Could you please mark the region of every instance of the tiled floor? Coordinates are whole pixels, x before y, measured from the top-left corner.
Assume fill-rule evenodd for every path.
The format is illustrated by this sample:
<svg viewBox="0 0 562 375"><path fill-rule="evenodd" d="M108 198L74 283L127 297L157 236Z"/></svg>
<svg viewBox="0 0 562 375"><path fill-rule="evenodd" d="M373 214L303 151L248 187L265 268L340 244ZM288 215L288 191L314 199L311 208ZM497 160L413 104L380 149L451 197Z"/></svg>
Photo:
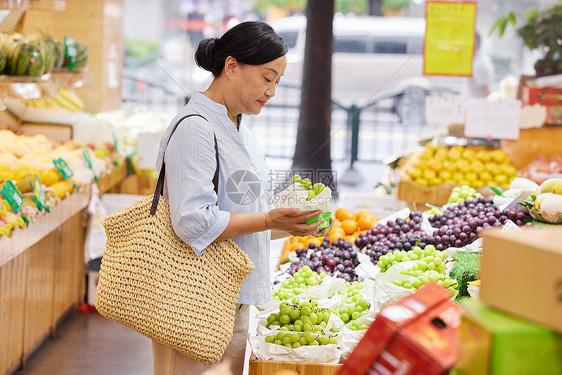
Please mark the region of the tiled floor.
<svg viewBox="0 0 562 375"><path fill-rule="evenodd" d="M74 312L59 326L56 339L48 339L26 362L23 370L16 371L15 375L119 375L152 374L152 357L150 340L126 327L108 320L97 313L86 313Z"/></svg>

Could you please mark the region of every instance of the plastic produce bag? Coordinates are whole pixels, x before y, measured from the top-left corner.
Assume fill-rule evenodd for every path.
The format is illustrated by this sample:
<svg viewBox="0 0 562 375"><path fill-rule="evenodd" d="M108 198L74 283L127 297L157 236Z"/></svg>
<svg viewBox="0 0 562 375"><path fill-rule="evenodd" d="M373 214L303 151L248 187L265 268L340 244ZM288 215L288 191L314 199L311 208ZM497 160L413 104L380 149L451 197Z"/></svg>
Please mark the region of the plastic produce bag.
<svg viewBox="0 0 562 375"><path fill-rule="evenodd" d="M102 257L107 239L104 229L101 224L101 222L106 216L106 211L98 194L99 190L96 184L92 184L91 191L91 197L87 211L89 215L88 229L85 241L84 254L86 265L90 260Z"/></svg>
<svg viewBox="0 0 562 375"><path fill-rule="evenodd" d="M265 336L255 336L249 338L253 351L258 360L292 361L314 363L330 363L335 364L340 362L342 351L336 344L313 346L302 346L296 349L288 348L284 346L265 342Z"/></svg>
<svg viewBox="0 0 562 375"><path fill-rule="evenodd" d="M321 219L325 222L317 228L320 230L327 228L330 224L332 212L331 209L331 190L328 186L319 194L307 201L308 191L295 182L274 196L274 203L277 208L297 208L302 212L310 212L318 210L322 210L322 214L308 221L308 225Z"/></svg>

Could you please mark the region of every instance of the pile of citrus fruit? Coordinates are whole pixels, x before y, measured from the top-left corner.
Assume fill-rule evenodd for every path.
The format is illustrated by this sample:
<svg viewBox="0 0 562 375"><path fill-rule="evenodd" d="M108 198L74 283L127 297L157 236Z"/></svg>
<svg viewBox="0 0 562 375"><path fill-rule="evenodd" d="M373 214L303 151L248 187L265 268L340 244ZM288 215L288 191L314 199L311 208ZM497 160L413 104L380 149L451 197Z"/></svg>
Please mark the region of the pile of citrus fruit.
<svg viewBox="0 0 562 375"><path fill-rule="evenodd" d="M373 227L380 218L377 218L368 211L363 211L353 212L346 208L340 208L336 210L332 228L327 236L331 242L337 240L342 237L349 242L354 242L357 237L362 233ZM306 237L291 236L286 240L281 258L281 264L285 261L289 253L299 248L308 247L312 242L318 247L323 241L324 237L304 236Z"/></svg>

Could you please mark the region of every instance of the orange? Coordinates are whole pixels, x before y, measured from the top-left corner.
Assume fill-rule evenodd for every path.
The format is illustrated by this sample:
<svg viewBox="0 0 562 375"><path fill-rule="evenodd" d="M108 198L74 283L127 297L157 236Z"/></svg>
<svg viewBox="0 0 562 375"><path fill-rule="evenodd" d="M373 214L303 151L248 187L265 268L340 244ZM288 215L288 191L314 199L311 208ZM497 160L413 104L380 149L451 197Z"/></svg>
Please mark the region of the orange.
<svg viewBox="0 0 562 375"><path fill-rule="evenodd" d="M356 238L355 236L349 235L350 236L346 236L344 237L345 241L349 242L354 243Z"/></svg>
<svg viewBox="0 0 562 375"><path fill-rule="evenodd" d="M358 229L361 230L367 230L373 227L375 227L374 226L376 222L376 218L373 216L362 216L358 221Z"/></svg>
<svg viewBox="0 0 562 375"><path fill-rule="evenodd" d="M373 216L372 215L369 211L364 210L362 211L358 211L354 214L356 222L357 221L358 221L361 216L369 215Z"/></svg>
<svg viewBox="0 0 562 375"><path fill-rule="evenodd" d="M340 227L341 229L342 225L342 222L336 219L336 221L335 219L332 226L335 227Z"/></svg>
<svg viewBox="0 0 562 375"><path fill-rule="evenodd" d="M353 234L356 231L357 227L357 222L354 220L346 220L342 222L342 227L346 234L349 235Z"/></svg>
<svg viewBox="0 0 562 375"><path fill-rule="evenodd" d="M349 219L354 219L355 217L354 215L349 209L345 208L340 208L336 210L336 214L335 215L337 220L343 221Z"/></svg>
<svg viewBox="0 0 562 375"><path fill-rule="evenodd" d="M337 227L333 227L329 233L329 236L330 240L337 240L342 237L345 237L346 233L345 232L342 228Z"/></svg>

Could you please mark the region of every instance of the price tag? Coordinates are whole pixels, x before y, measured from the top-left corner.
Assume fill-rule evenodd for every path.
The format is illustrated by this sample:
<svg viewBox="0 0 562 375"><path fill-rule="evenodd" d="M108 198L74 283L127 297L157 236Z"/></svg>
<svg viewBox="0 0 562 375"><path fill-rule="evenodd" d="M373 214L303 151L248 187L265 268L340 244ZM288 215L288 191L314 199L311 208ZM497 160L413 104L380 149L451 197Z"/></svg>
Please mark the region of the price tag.
<svg viewBox="0 0 562 375"><path fill-rule="evenodd" d="M38 176L35 176L34 187L33 194L34 192L34 200L38 207L40 211L43 211L45 207L45 192L42 185L41 181Z"/></svg>
<svg viewBox="0 0 562 375"><path fill-rule="evenodd" d="M23 203L23 198L21 194L11 180L7 180L4 187L3 187L1 192L2 196L11 206L15 213L21 212L21 206Z"/></svg>
<svg viewBox="0 0 562 375"><path fill-rule="evenodd" d="M494 139L519 139L519 129L521 106L520 100L512 100L490 101L485 99L475 98L471 98L467 100L467 113L465 127L465 135L468 137Z"/></svg>
<svg viewBox="0 0 562 375"><path fill-rule="evenodd" d="M94 180L97 182L99 182L99 180L95 173L93 169L89 152L87 148L84 148L83 151L83 155L85 160L87 164L89 169L92 170L92 171L94 175Z"/></svg>
<svg viewBox="0 0 562 375"><path fill-rule="evenodd" d="M118 141L114 131L112 132L114 147L114 152L117 153L118 153Z"/></svg>
<svg viewBox="0 0 562 375"><path fill-rule="evenodd" d="M73 176L73 173L65 161L61 158L57 159L54 159L53 162L55 166L55 167L61 174L64 179L67 179Z"/></svg>
<svg viewBox="0 0 562 375"><path fill-rule="evenodd" d="M77 52L76 42L73 38L65 36L64 40L65 50L65 55L69 60L68 71L73 71L76 60Z"/></svg>

